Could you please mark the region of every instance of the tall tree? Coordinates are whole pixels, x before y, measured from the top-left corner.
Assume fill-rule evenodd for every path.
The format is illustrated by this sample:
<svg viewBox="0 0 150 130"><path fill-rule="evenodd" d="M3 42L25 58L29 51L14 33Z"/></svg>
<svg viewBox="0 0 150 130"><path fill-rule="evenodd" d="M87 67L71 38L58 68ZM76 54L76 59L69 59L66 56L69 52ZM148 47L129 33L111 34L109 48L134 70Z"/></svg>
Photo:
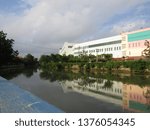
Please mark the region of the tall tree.
<svg viewBox="0 0 150 130"><path fill-rule="evenodd" d="M8 64L8 63L12 62L12 60L20 53L18 51L14 51L13 48L14 40L12 39L7 39L7 34L2 31L0 31L0 65Z"/></svg>

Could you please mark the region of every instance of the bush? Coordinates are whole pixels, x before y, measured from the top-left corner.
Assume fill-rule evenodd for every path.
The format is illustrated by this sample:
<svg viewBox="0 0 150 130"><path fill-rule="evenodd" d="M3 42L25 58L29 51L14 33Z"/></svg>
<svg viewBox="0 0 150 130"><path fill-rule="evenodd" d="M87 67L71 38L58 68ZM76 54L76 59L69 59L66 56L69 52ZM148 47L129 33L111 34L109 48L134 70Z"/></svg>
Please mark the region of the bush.
<svg viewBox="0 0 150 130"><path fill-rule="evenodd" d="M100 69L104 67L104 63L102 62L98 63L95 63L95 66Z"/></svg>
<svg viewBox="0 0 150 130"><path fill-rule="evenodd" d="M85 71L86 70L90 70L90 63L86 63L84 66Z"/></svg>
<svg viewBox="0 0 150 130"><path fill-rule="evenodd" d="M146 68L146 61L142 60L137 60L139 61L135 61L133 65L135 66L132 68L135 72L145 72Z"/></svg>
<svg viewBox="0 0 150 130"><path fill-rule="evenodd" d="M106 62L105 66L110 72L112 70L113 66L113 62Z"/></svg>
<svg viewBox="0 0 150 130"><path fill-rule="evenodd" d="M59 70L63 70L65 68L64 64L61 63L57 63L59 64L56 64L56 69Z"/></svg>
<svg viewBox="0 0 150 130"><path fill-rule="evenodd" d="M113 63L113 68L117 69L117 70L122 66L122 62L118 61L114 62Z"/></svg>

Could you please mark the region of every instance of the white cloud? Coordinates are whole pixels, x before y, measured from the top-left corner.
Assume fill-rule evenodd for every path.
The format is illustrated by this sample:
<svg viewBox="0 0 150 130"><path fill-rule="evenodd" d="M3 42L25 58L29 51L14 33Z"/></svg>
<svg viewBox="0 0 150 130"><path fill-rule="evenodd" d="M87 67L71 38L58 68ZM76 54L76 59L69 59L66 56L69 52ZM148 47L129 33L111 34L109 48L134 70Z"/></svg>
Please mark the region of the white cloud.
<svg viewBox="0 0 150 130"><path fill-rule="evenodd" d="M16 41L15 47L23 53L33 52L35 55L49 52L54 52L62 46L63 42L67 41L72 42L79 40L85 39L89 37L96 32L99 32L99 28L107 21L108 21L115 15L123 12L135 6L143 3L142 0L107 0L109 1L103 0L47 0L21 0L25 3L30 5L31 7L26 9L21 15L11 14L0 14L0 20L1 28L5 30L9 35L11 37ZM118 33L121 29L114 25L113 30L119 30ZM6 15L10 17L5 18Z"/></svg>
<svg viewBox="0 0 150 130"><path fill-rule="evenodd" d="M110 32L110 33L114 33L119 34L125 32L134 31L132 30L140 29L145 27L149 27L147 25L149 24L144 20L137 20L135 21L127 21L121 22L116 25L113 26L111 31Z"/></svg>

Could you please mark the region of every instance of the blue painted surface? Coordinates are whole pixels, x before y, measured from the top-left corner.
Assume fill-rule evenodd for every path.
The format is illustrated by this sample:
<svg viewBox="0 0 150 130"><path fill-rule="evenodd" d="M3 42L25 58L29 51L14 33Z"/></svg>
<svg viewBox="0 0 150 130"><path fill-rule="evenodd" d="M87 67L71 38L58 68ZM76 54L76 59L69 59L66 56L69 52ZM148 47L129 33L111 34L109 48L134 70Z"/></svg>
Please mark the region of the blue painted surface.
<svg viewBox="0 0 150 130"><path fill-rule="evenodd" d="M3 113L59 113L63 112L63 111L56 107L48 103L33 95L29 92L20 88L12 83L8 81L1 77L0 78L0 112Z"/></svg>

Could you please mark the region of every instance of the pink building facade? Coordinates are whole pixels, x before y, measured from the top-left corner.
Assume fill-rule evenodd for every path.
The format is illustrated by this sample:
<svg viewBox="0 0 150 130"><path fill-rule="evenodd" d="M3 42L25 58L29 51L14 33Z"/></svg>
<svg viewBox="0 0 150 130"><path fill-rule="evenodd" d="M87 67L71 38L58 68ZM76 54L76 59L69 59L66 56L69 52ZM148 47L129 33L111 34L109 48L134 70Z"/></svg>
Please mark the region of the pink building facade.
<svg viewBox="0 0 150 130"><path fill-rule="evenodd" d="M150 28L145 28L147 29L143 29L131 32L123 33L122 36L122 56L125 57L139 57L139 59L142 55L143 50L147 48L147 45L146 47L145 42L146 40L150 42Z"/></svg>

